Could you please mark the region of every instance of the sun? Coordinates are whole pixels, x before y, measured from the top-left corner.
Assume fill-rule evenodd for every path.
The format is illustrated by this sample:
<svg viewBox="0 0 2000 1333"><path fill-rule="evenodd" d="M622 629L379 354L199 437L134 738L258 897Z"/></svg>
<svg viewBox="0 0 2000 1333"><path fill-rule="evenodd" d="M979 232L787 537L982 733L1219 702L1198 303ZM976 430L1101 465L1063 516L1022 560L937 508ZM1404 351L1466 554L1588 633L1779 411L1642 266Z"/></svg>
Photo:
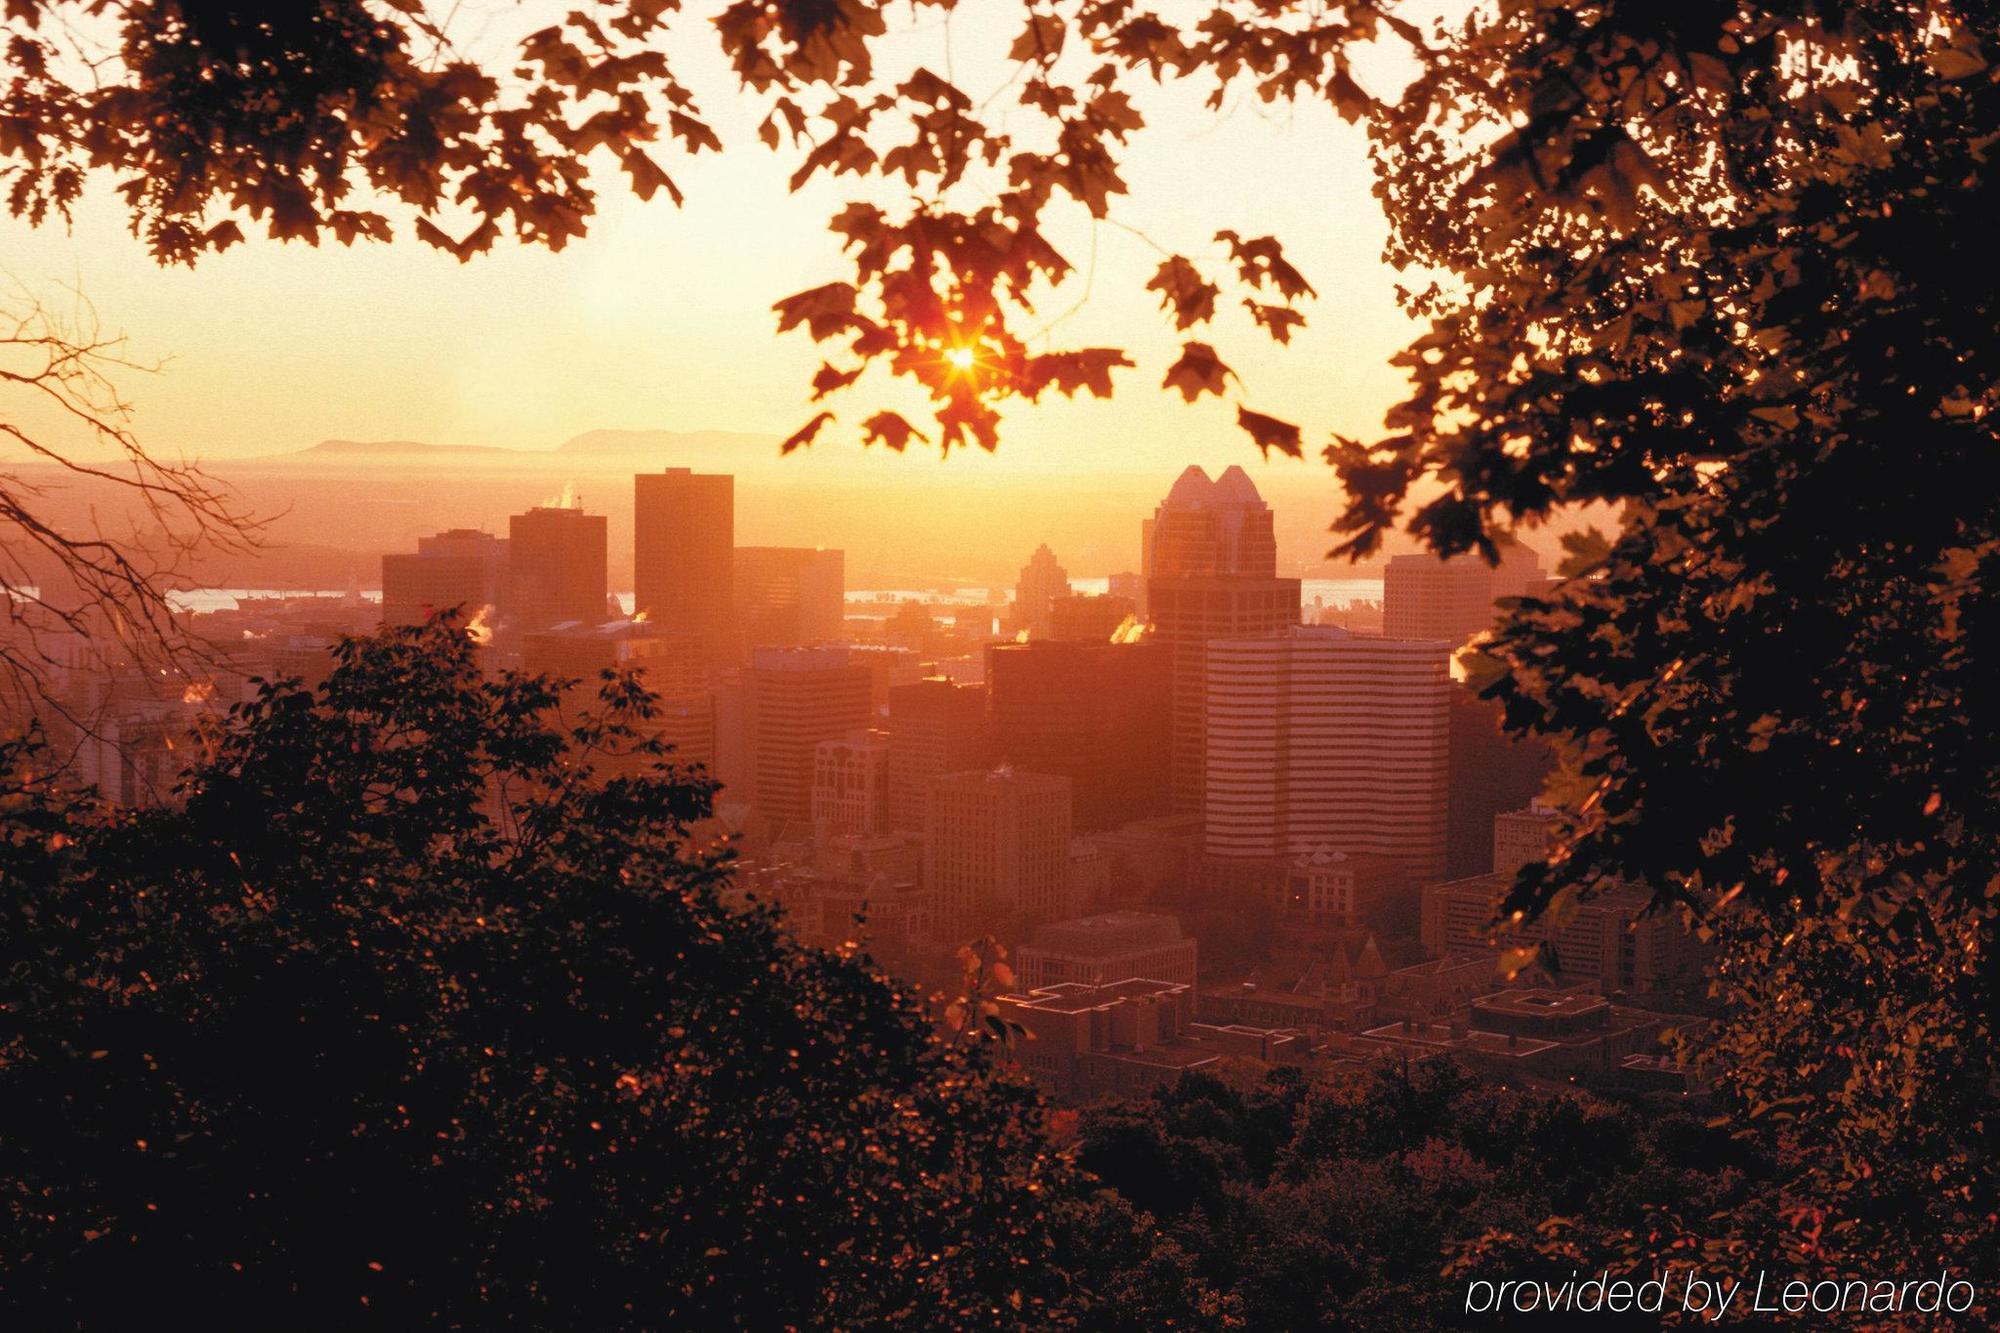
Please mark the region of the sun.
<svg viewBox="0 0 2000 1333"><path fill-rule="evenodd" d="M973 367L975 358L974 351L970 346L959 346L948 349L945 353L945 358L956 370L967 371Z"/></svg>

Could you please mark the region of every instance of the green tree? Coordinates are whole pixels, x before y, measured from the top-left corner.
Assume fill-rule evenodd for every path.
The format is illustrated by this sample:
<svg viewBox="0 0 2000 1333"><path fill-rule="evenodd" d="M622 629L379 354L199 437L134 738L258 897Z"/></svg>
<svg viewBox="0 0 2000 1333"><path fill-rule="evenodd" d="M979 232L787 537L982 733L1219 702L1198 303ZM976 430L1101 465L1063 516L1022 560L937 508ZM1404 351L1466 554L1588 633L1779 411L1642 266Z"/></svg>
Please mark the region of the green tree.
<svg viewBox="0 0 2000 1333"><path fill-rule="evenodd" d="M1067 1324L1092 1308L1096 1281L1136 1281L1149 1257L1123 1224L1134 1267L1067 1273L1071 1238L1107 1227L1047 1145L1032 1088L993 1071L980 1044L940 1042L921 1007L865 960L798 946L770 910L724 904L726 864L699 850L693 828L707 812L709 784L668 768L611 778L594 771L604 752L631 747L651 700L627 678L607 679L597 710L559 726L549 681L481 678L465 635L439 622L346 644L322 688L277 682L230 716L172 807L106 818L53 788L27 745L0 750L0 1106L0 1178L5 1178L0 1301L22 1325L130 1324L172 1309L239 1326L518 1322L573 1327Z"/></svg>

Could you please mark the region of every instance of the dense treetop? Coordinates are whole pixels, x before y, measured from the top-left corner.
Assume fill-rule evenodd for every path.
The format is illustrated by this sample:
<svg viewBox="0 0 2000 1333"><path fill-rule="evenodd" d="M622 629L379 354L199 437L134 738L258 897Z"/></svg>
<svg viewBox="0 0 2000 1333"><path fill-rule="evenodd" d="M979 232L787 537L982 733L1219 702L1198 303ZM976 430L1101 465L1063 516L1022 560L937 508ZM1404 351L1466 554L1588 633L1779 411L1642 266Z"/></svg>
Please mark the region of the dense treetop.
<svg viewBox="0 0 2000 1333"><path fill-rule="evenodd" d="M1308 1076L1295 1069L1192 1074L1146 1097L1089 1108L1078 1117L1079 1163L1155 1219L1207 1284L1238 1303L1247 1328L1394 1330L1467 1327L1465 1281L1471 1276L1560 1283L1574 1272L1653 1275L1670 1263L1727 1272L1760 1262L1759 1248L1689 1245L1679 1217L1712 1227L1712 1215L1727 1214L1731 1228L1710 1234L1770 1238L1787 1203L1774 1164L1671 1096L1618 1104L1567 1088L1496 1086L1442 1060ZM1787 1256L1801 1273L1819 1269L1820 1257ZM1548 1327L1542 1315L1500 1326Z"/></svg>
<svg viewBox="0 0 2000 1333"><path fill-rule="evenodd" d="M861 957L800 947L766 908L724 903L725 867L698 847L711 784L663 765L639 776L607 776L604 756L637 748L651 701L627 679L606 681L598 707L562 721L548 681L481 678L465 635L439 623L347 645L322 689L277 682L228 718L174 806L110 818L50 787L46 755L12 742L0 756L0 1304L26 1325L130 1324L171 1308L242 1326L359 1322L612 1327L1071 1323L1097 1305L1096 1283L1142 1282L1153 1253L1144 1222L1091 1201L1043 1136L1033 1090L994 1071L981 1044L941 1041L921 1005ZM1118 1256L1078 1274L1049 1263L1079 1228Z"/></svg>

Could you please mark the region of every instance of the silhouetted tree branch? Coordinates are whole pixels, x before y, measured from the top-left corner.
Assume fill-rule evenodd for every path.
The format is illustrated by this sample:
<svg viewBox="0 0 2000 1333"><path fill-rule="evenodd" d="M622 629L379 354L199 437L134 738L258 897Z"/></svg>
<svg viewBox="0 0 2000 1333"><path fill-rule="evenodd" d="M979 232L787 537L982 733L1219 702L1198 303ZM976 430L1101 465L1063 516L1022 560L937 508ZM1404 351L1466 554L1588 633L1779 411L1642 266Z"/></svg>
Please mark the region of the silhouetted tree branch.
<svg viewBox="0 0 2000 1333"><path fill-rule="evenodd" d="M17 286L0 300L0 441L18 462L0 471L0 682L0 700L15 710L57 709L79 723L72 700L51 689L50 673L83 642L96 643L100 653L122 654L147 667L189 667L206 651L186 633L168 599L173 581L199 553L244 549L254 544L258 526L222 486L193 464L164 458L139 441L113 376L149 370L126 357L122 339L104 334L81 296L63 313ZM120 529L84 528L51 516L47 501L68 485L103 490L124 511Z"/></svg>

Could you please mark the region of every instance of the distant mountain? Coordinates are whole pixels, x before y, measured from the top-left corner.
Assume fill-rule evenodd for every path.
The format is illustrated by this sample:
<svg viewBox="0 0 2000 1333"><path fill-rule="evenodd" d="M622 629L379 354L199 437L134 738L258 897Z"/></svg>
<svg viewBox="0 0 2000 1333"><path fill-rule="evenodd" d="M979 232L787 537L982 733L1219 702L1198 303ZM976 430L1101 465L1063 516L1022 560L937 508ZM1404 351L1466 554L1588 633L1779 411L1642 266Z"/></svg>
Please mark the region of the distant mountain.
<svg viewBox="0 0 2000 1333"><path fill-rule="evenodd" d="M227 466L243 464L332 465L361 462L425 465L487 465L544 470L597 465L668 464L732 467L778 462L777 437L730 431L594 430L570 438L551 450L482 445L440 444L411 440L361 441L330 438L298 451L218 461Z"/></svg>
<svg viewBox="0 0 2000 1333"><path fill-rule="evenodd" d="M408 440L364 441L328 439L295 453L276 457L330 457L397 455L417 455L426 457L511 456L527 452L496 446L470 445L445 445Z"/></svg>
<svg viewBox="0 0 2000 1333"><path fill-rule="evenodd" d="M775 454L777 437L738 432L708 430L688 432L661 430L624 430L602 429L582 433L562 443L557 451L566 454L646 454L721 451L768 454Z"/></svg>

